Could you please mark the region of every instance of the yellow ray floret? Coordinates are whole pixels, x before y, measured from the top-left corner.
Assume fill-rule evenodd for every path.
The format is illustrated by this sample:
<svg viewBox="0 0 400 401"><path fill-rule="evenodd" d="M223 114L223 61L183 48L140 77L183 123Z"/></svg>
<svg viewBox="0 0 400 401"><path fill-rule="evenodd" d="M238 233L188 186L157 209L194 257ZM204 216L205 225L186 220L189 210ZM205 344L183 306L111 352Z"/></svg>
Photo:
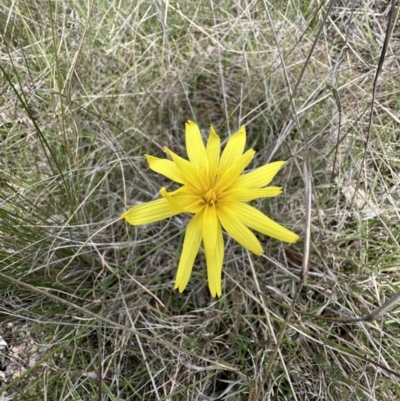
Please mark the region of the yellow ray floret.
<svg viewBox="0 0 400 401"><path fill-rule="evenodd" d="M175 282L175 288L182 292L187 286L196 256L202 242L205 253L209 288L212 296L221 296L222 292L221 278L224 255L224 244L222 228L236 241L256 255L262 255L263 248L251 229L282 241L293 243L298 240L299 236L275 222L253 207L245 203L257 199L278 196L283 190L279 187L267 187L285 162L279 161L265 165L247 173L242 174L254 156L254 150L250 149L245 152L246 133L244 125L229 139L221 155L219 138L212 126L205 146L199 128L193 121L187 121L185 128L186 147L189 160L184 159L167 148L163 149L173 160L163 159L146 155L149 166L154 171L182 185L171 193L162 187L160 191L161 199L135 206L121 216L132 225L148 224L168 218L180 213L194 214L187 227L181 256Z"/></svg>

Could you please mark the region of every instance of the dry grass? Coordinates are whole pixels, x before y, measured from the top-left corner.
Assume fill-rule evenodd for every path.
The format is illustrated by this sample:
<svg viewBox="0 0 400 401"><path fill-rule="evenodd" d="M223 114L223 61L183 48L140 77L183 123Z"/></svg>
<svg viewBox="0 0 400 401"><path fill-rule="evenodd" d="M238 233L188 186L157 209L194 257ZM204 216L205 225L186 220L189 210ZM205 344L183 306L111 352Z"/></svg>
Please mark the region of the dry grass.
<svg viewBox="0 0 400 401"><path fill-rule="evenodd" d="M2 82L0 86L0 203L0 273L21 282L19 286L4 280L0 283L3 340L10 346L2 349L0 400L326 400L397 400L400 396L399 319L395 309L377 322L348 325L327 319L367 315L397 291L399 279L399 200L398 195L400 82L397 77L400 42L398 17L375 87L374 81L387 34L390 6L384 1L324 2L191 1L181 2L148 0L108 2L6 0L0 8L0 59ZM265 253L261 258L249 254L233 241L227 241L222 298L210 299L203 256L200 252L189 286L183 294L172 291L187 215L144 227L127 227L118 216L134 203L153 199L167 182L147 169L143 153L161 156L164 145L185 156L183 128L187 119L195 120L206 132L212 123L224 139L246 123L249 145L257 151L255 165L286 158L289 162L274 182L284 187L284 195L258 204L268 215L301 235L303 241L290 247L262 236ZM300 282L309 212L311 217L310 260L305 285ZM311 179L312 208L306 208L305 180ZM306 161L310 168L309 178L303 173ZM64 301L57 303L39 289ZM293 298L295 307L287 320Z"/></svg>

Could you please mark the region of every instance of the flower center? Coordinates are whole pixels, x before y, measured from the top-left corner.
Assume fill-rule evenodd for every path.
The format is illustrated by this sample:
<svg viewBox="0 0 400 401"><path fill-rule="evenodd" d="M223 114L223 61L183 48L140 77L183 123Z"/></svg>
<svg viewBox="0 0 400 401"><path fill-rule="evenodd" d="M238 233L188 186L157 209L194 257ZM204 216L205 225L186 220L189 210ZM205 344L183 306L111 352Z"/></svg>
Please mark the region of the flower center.
<svg viewBox="0 0 400 401"><path fill-rule="evenodd" d="M203 198L204 202L208 203L209 204L214 204L215 201L216 203L217 198L216 194L213 189L209 189L206 194L205 194Z"/></svg>

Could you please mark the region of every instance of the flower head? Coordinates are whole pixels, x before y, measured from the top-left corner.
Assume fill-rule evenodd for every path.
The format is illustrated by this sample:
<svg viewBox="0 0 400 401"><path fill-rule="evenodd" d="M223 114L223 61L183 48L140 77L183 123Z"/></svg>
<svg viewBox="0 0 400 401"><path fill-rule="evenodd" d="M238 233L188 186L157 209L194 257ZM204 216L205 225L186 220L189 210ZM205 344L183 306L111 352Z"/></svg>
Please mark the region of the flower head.
<svg viewBox="0 0 400 401"><path fill-rule="evenodd" d="M190 277L195 258L202 242L205 252L209 287L212 296L221 296L221 276L224 253L224 244L222 228L235 240L243 246L257 255L261 255L264 251L259 241L250 229L254 230L279 240L291 243L298 241L298 236L270 219L258 210L246 203L255 199L278 196L283 190L279 187L267 186L285 162L279 161L268 164L247 173L241 174L251 161L255 153L252 148L244 152L246 137L244 125L228 141L223 151L220 155L220 139L212 127L206 146L202 140L200 130L194 122L188 120L185 131L186 145L189 160L184 159L167 148L163 149L173 160L157 158L146 154L147 162L152 170L182 185L174 191L169 192L164 188L160 189L161 198L133 207L121 216L132 225L150 224L181 213L191 213L193 216L187 226L183 247L176 278L175 287L181 292L185 289Z"/></svg>

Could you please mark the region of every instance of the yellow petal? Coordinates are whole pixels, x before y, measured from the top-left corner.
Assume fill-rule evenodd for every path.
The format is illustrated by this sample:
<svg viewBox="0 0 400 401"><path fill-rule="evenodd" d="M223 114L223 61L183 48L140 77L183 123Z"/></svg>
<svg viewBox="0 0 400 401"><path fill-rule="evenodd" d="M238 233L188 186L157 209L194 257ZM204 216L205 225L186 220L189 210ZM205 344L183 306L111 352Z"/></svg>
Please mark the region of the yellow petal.
<svg viewBox="0 0 400 401"><path fill-rule="evenodd" d="M232 165L220 176L219 176L216 184L214 190L219 192L228 189L234 183L236 187L236 182L239 176L242 172L248 165L251 161L255 153L254 149L249 149Z"/></svg>
<svg viewBox="0 0 400 401"><path fill-rule="evenodd" d="M176 182L180 183L184 183L183 177L179 170L174 162L166 159L162 159L149 155L145 155L150 168L154 171L165 176L166 177Z"/></svg>
<svg viewBox="0 0 400 401"><path fill-rule="evenodd" d="M224 150L222 153L219 165L219 173L222 174L242 156L244 150L246 139L246 133L245 128L243 125L238 132L231 137L230 137Z"/></svg>
<svg viewBox="0 0 400 401"><path fill-rule="evenodd" d="M220 138L215 132L214 128L211 125L210 130L210 134L207 142L206 149L209 165L209 172L211 185L214 185L214 181L217 174L217 170L219 161L220 151Z"/></svg>
<svg viewBox="0 0 400 401"><path fill-rule="evenodd" d="M292 243L296 242L299 238L298 235L275 222L261 212L247 204L238 202L232 202L230 205L230 209L241 222L248 227L271 237L285 242Z"/></svg>
<svg viewBox="0 0 400 401"><path fill-rule="evenodd" d="M167 199L159 199L138 205L133 207L126 212L122 214L122 218L126 219L127 222L133 225L137 225L148 224L162 220L173 216L181 212L172 209Z"/></svg>
<svg viewBox="0 0 400 401"><path fill-rule="evenodd" d="M172 196L172 194L167 192L164 186L160 190L160 195L167 200L170 206L170 208L178 213L183 213L188 211L183 207L183 206L176 198Z"/></svg>
<svg viewBox="0 0 400 401"><path fill-rule="evenodd" d="M202 213L198 213L191 219L187 227L181 256L178 268L177 273L174 289L179 289L179 292L183 292L186 287L190 277L196 255L197 255L200 245L202 237Z"/></svg>
<svg viewBox="0 0 400 401"><path fill-rule="evenodd" d="M199 173L199 168L193 164L177 155L173 152L168 149L169 148L164 148L164 151L169 154L179 170L185 182L185 184L190 185L194 187L200 191L205 191L204 185L204 181L201 177Z"/></svg>
<svg viewBox="0 0 400 401"><path fill-rule="evenodd" d="M253 188L237 188L235 185L233 188L228 190L219 197L220 200L227 201L232 201L247 202L255 199L269 197L273 197L278 195L282 193L282 187Z"/></svg>
<svg viewBox="0 0 400 401"><path fill-rule="evenodd" d="M204 144L201 135L198 125L191 121L188 121L185 125L185 130L186 146L187 152L190 162L200 167L208 168L208 161Z"/></svg>
<svg viewBox="0 0 400 401"><path fill-rule="evenodd" d="M240 187L253 188L258 188L263 187L269 184L272 180L279 170L285 163L284 161L278 161L271 163L267 164L255 170L245 174L239 177L235 184Z"/></svg>
<svg viewBox="0 0 400 401"><path fill-rule="evenodd" d="M217 232L215 249L214 254L210 254L205 246L205 252L207 267L208 282L211 295L214 297L221 296L222 292L221 287L221 280L222 268L224 256L224 244L221 227L218 222L217 228Z"/></svg>
<svg viewBox="0 0 400 401"><path fill-rule="evenodd" d="M246 248L257 255L260 255L264 252L258 240L254 234L237 218L232 210L231 211L230 203L227 204L218 208L218 217L223 227L232 238Z"/></svg>
<svg viewBox="0 0 400 401"><path fill-rule="evenodd" d="M203 224L203 242L205 249L210 255L214 254L217 238L217 228L219 224L216 211L214 204L207 204L204 209Z"/></svg>
<svg viewBox="0 0 400 401"><path fill-rule="evenodd" d="M187 186L183 186L178 189L170 194L174 200L180 204L184 208L186 212L193 213L197 213L204 209L205 204L201 196L197 194L191 188Z"/></svg>

